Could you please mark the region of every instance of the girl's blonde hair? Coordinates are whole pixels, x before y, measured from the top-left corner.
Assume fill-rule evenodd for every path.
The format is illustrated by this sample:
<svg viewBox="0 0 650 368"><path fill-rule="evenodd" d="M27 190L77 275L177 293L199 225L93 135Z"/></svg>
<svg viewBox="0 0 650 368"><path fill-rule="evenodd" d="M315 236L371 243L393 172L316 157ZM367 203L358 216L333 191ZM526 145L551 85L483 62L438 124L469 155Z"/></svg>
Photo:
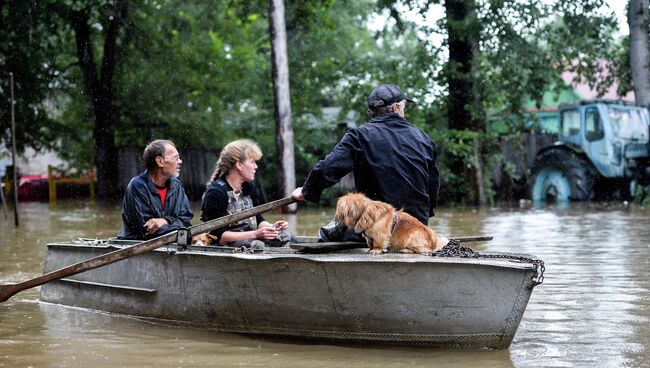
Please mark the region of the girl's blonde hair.
<svg viewBox="0 0 650 368"><path fill-rule="evenodd" d="M223 176L228 175L230 171L234 168L237 162L243 162L250 158L256 161L262 157L262 152L258 145L253 141L249 139L240 139L229 143L223 148L221 152L210 180L207 184L210 185L211 182L218 179Z"/></svg>

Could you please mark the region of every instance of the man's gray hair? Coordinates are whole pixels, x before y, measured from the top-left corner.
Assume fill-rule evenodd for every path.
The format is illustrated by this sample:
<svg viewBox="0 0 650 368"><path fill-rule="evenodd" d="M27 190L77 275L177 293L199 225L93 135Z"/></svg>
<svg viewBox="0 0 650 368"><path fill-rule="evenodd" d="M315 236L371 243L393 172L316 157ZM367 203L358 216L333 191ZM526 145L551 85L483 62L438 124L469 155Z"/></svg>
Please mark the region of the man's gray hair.
<svg viewBox="0 0 650 368"><path fill-rule="evenodd" d="M406 104L406 100L401 100L403 101L396 102L388 106L384 106L371 108L368 108L367 112L369 116L374 118L374 117L390 113L394 112L393 111L393 106L396 105L401 105L403 109L404 108Z"/></svg>
<svg viewBox="0 0 650 368"><path fill-rule="evenodd" d="M169 140L160 140L155 140L147 145L143 153L143 160L145 164L147 171L153 170L158 166L155 159L159 156L164 157L166 145L176 146Z"/></svg>

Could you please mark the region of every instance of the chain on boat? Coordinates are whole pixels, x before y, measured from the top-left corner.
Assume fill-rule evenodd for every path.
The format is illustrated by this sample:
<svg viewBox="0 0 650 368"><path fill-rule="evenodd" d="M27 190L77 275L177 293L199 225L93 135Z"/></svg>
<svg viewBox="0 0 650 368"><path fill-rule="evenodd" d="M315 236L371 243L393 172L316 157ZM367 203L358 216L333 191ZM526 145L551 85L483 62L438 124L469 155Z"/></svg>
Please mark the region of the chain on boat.
<svg viewBox="0 0 650 368"><path fill-rule="evenodd" d="M505 259L528 263L532 264L535 270L535 274L531 288L543 283L544 279L544 273L545 269L544 262L540 259L534 259L526 257L509 254L495 254L481 253L471 248L462 246L458 240L450 239L449 243L440 250L432 254L432 256L439 257L479 258Z"/></svg>

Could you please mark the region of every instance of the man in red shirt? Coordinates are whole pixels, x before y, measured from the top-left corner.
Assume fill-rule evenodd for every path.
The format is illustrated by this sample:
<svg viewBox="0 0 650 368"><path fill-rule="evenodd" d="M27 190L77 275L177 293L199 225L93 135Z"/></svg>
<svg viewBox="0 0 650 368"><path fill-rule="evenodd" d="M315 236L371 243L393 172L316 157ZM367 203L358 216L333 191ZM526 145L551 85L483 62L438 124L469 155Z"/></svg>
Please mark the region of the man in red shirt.
<svg viewBox="0 0 650 368"><path fill-rule="evenodd" d="M145 149L143 155L146 171L133 178L128 185L125 193L122 212L123 224L118 235L119 239L136 239L141 240L153 238L178 229L191 226L192 213L189 207L189 201L178 178L182 161L174 144L167 140L157 140L150 143Z"/></svg>

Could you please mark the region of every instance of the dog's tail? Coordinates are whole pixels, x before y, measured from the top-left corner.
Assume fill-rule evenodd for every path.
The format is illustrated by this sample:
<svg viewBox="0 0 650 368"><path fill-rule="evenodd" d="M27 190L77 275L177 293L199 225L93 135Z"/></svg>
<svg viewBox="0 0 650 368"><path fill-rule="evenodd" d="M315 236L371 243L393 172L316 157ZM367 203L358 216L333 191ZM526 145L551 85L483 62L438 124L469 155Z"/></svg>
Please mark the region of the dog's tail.
<svg viewBox="0 0 650 368"><path fill-rule="evenodd" d="M439 250L441 249L449 243L449 239L439 234L436 234L436 249Z"/></svg>
<svg viewBox="0 0 650 368"><path fill-rule="evenodd" d="M440 250L449 243L449 239L441 235L436 233L434 230L427 226L427 228L429 231L430 237L430 241L432 245L433 251L438 251Z"/></svg>

